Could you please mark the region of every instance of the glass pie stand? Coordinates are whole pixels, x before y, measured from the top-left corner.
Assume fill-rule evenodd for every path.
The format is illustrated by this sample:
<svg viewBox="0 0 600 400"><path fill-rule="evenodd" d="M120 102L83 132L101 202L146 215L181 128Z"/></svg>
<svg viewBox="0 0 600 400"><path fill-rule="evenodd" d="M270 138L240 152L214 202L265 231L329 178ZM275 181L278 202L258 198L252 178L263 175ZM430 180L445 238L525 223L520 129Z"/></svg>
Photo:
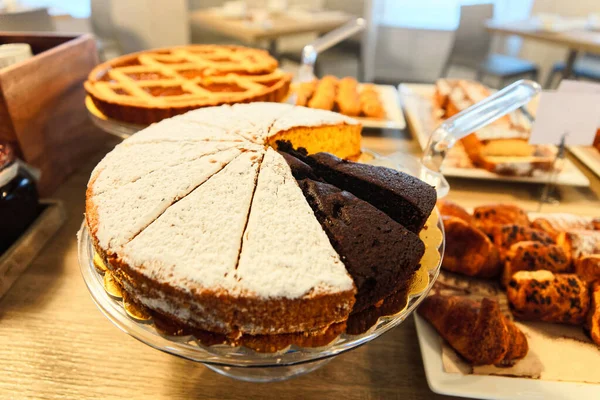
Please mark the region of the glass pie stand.
<svg viewBox="0 0 600 400"><path fill-rule="evenodd" d="M80 267L85 282L95 303L107 318L125 333L158 350L190 360L202 363L212 370L229 377L245 381L264 382L283 380L313 371L330 361L333 357L367 343L400 324L411 314L426 296L438 275L444 250L443 225L434 209L433 218L428 225L437 229L426 229L421 232L439 232L439 241L428 242L422 236L427 248L435 250L437 257L422 260L422 265L409 292L405 308L388 315L380 316L366 332L354 335L343 333L327 345L320 347L303 347L292 345L273 353L261 353L245 347L233 347L229 345L205 345L193 336L170 336L156 329L152 321L141 321L128 312L122 299L110 294L105 288L103 275L94 266L94 249L84 221L78 236L78 250ZM449 184L439 170L447 150L459 139L525 104L540 91L539 84L529 81L519 81L446 121L432 133L429 146L421 160L399 153L384 157L365 151L360 161L398 169L418 177L436 187L439 199L449 192Z"/></svg>

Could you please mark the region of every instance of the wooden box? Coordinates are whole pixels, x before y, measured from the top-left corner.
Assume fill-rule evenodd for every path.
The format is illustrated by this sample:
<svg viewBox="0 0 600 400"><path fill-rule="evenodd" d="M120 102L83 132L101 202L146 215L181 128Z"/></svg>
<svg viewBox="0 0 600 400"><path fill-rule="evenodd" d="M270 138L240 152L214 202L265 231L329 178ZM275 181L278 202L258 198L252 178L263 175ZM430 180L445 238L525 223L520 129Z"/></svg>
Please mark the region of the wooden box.
<svg viewBox="0 0 600 400"><path fill-rule="evenodd" d="M73 35L0 32L0 44L13 43L29 43L35 56L27 60L0 70L0 140L7 140L14 144L20 158L42 171L38 187L41 197L47 197L101 145L103 133L91 123L84 105L85 94L83 84L89 72L98 62L94 37L88 34Z"/></svg>

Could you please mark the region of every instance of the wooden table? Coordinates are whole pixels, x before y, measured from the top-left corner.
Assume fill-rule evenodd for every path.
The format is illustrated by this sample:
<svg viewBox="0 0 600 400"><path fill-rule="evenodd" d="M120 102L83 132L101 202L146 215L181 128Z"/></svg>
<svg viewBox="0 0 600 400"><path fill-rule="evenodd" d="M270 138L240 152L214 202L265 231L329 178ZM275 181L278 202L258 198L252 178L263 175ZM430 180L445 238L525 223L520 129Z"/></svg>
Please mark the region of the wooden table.
<svg viewBox="0 0 600 400"><path fill-rule="evenodd" d="M69 216L65 225L0 302L0 398L37 399L103 399L121 398L168 399L252 399L256 398L289 399L423 399L451 399L431 393L427 385L412 317L395 329L366 345L342 355L315 372L284 382L268 384L254 384L237 381L218 375L201 365L159 352L131 338L111 324L94 305L80 274L76 249L76 234L82 222L84 209L84 192L92 168L118 141L107 135L104 145L93 158L58 190L54 197L63 201ZM485 203L503 201L517 202L528 209L535 209L536 203L535 190L525 185L453 180L450 198L469 206ZM364 132L364 146L382 154L400 151L418 154L419 146L406 131L391 130ZM574 211L580 213L597 213L600 181L590 174L594 187L590 189L565 188L565 203L552 207L556 211Z"/></svg>
<svg viewBox="0 0 600 400"><path fill-rule="evenodd" d="M294 18L293 14L283 14L270 17L271 25L267 27L253 22L248 18L234 18L226 17L214 9L206 9L193 12L190 17L192 22L197 24L204 29L210 30L223 35L255 46L260 41L265 40L269 41L269 50L273 56L277 54L276 42L278 38L305 33L325 33L338 27L351 20L352 16L341 13L319 12L314 13L314 18Z"/></svg>
<svg viewBox="0 0 600 400"><path fill-rule="evenodd" d="M572 30L561 32L553 32L540 30L530 21L521 21L502 24L488 23L486 25L487 30L494 33L519 36L528 39L536 40L560 46L568 47L569 51L563 72L563 79L567 78L571 75L573 66L579 52L587 52L600 54L600 31L582 30Z"/></svg>

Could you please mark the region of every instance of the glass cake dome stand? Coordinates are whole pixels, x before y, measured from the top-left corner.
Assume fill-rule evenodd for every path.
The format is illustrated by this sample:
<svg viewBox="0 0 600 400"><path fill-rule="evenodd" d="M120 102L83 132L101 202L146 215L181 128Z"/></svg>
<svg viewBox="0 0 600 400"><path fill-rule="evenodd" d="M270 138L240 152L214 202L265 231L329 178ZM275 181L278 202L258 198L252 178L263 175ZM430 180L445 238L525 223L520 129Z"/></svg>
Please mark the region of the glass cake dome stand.
<svg viewBox="0 0 600 400"><path fill-rule="evenodd" d="M78 236L78 250L80 267L85 282L95 303L105 316L121 330L153 348L182 358L201 363L217 373L240 380L256 382L279 381L310 372L322 366L338 355L367 343L402 323L416 308L427 295L438 275L445 246L442 222L434 217L433 222L440 233L439 241L430 243L437 251L438 257L427 262L422 261L421 274L417 279L421 284L409 292L405 308L394 314L379 317L373 326L364 333L356 335L344 333L325 346L315 348L292 345L273 353L261 353L245 347L233 347L229 345L205 345L192 336L170 336L156 329L151 320L142 321L126 309L123 300L105 288L104 278L94 265L94 249L84 221ZM539 84L529 81L519 81L481 102L447 120L432 133L429 146L421 160L399 153L384 158L367 151L360 161L393 168L412 174L436 187L439 199L448 193L449 186L439 169L448 149L459 139L525 104L540 91Z"/></svg>

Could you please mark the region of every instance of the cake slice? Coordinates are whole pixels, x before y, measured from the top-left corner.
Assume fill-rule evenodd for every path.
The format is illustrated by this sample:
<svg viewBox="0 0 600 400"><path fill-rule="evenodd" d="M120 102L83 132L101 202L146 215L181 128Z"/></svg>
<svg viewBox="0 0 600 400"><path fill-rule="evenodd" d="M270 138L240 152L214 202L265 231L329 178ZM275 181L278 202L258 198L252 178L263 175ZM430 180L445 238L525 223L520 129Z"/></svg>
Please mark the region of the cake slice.
<svg viewBox="0 0 600 400"><path fill-rule="evenodd" d="M315 173L329 183L341 189L349 192L384 212L397 222L401 224L413 233L418 233L423 227L427 219L435 206L437 196L434 188L417 178L412 176L389 168L359 163L343 160L329 153L319 153L307 156L305 151L295 151L284 144L280 143L285 151L299 158L312 167Z"/></svg>
<svg viewBox="0 0 600 400"><path fill-rule="evenodd" d="M254 320L250 319L253 309L247 309L247 323L239 328L246 332L255 333L257 321L266 326L272 327L268 333L307 331L323 328L333 323L346 320L353 306L355 289L352 280L297 184L284 158L270 147L262 163L247 225L243 238L242 249L235 277L240 291L270 301L271 307L267 313Z"/></svg>
<svg viewBox="0 0 600 400"><path fill-rule="evenodd" d="M418 236L408 230L375 207L347 192L326 183L305 179L298 182L300 187L334 248L341 257L357 288L356 302L353 309L353 313L359 312L377 303L393 293L408 287L424 253L424 245Z"/></svg>
<svg viewBox="0 0 600 400"><path fill-rule="evenodd" d="M131 144L130 142L125 141L108 154L96 167L92 173L88 185L88 195L97 195L107 191L114 190L126 184L131 183L150 173L159 172L163 169L168 168L234 147L243 145L237 142L198 142L192 141L170 142L164 142L159 145L144 142Z"/></svg>
<svg viewBox="0 0 600 400"><path fill-rule="evenodd" d="M112 252L132 239L157 218L170 206L179 199L183 198L213 175L219 171L233 159L242 152L237 147L223 151L170 167L163 169L160 174L148 174L138 180L124 185L116 189L93 196L86 196L86 217L88 226L96 244L103 255Z"/></svg>
<svg viewBox="0 0 600 400"><path fill-rule="evenodd" d="M328 151L342 158L351 158L359 156L361 152L361 126L356 120L331 111L319 110L296 106L275 121L270 129L267 143L278 149L278 141L290 141L295 148L304 147L310 154L324 151Z"/></svg>
<svg viewBox="0 0 600 400"><path fill-rule="evenodd" d="M244 231L256 182L259 165L264 154L246 151L180 201L176 203L131 241L124 246L120 254L122 259L116 264L128 275L142 275L146 285L131 284L127 289L135 293L135 297L143 304L182 323L202 329L223 332L232 332L236 323L233 312L225 301L216 304L208 303L205 294L209 292L219 292L225 298L235 284L232 278L237 264ZM167 283L175 295L166 300L163 288L153 282Z"/></svg>

